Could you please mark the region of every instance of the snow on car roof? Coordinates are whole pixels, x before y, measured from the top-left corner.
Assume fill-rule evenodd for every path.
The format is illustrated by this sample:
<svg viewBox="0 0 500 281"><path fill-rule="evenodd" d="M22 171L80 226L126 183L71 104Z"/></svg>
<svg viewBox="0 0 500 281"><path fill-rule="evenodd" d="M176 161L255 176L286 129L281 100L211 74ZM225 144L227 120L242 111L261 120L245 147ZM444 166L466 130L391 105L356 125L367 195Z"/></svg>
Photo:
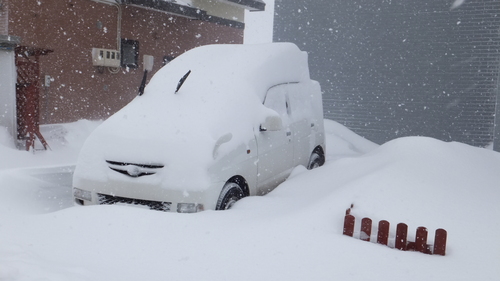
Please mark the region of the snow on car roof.
<svg viewBox="0 0 500 281"><path fill-rule="evenodd" d="M180 90L192 94L205 95L199 90L228 90L220 94L227 94L232 91L247 87L254 89L254 93L262 100L268 88L283 83L305 81L309 80L309 71L307 63L307 53L300 51L297 46L291 43L272 43L257 45L209 45L196 48L189 51L175 59L160 70L151 81L146 90L157 94L162 93L174 92L180 78L190 70L191 75Z"/></svg>
<svg viewBox="0 0 500 281"><path fill-rule="evenodd" d="M251 127L262 121L269 113L265 113L266 109L262 105L267 90L272 86L283 83L305 81L309 80L309 72L307 62L307 54L301 51L293 43L273 43L257 45L209 45L196 48L189 51L175 59L157 72L145 89L144 95L136 98L128 107L139 112L146 112L158 107L153 117L171 121L176 119L177 127L187 128L193 126L209 128L215 139L231 130L234 136L236 128L243 128L247 131ZM177 93L176 92L180 79L190 71L189 75ZM148 108L139 109L142 105Z"/></svg>
<svg viewBox="0 0 500 281"><path fill-rule="evenodd" d="M268 88L281 83L307 81L309 77L306 53L301 51L292 43L273 43L259 45L211 45L195 48L178 57L158 71L147 86L143 95L139 96L111 119L120 119L123 114L127 116L127 127L132 121L131 119L143 116L138 122L143 123L143 118L151 119L152 123L162 122L164 129L178 132L206 130L216 140L230 130L234 137L239 136L238 127L246 133L271 113L261 105ZM176 92L179 81L189 71L191 71L181 88ZM139 127L144 128L144 123ZM152 133L142 132L147 135Z"/></svg>

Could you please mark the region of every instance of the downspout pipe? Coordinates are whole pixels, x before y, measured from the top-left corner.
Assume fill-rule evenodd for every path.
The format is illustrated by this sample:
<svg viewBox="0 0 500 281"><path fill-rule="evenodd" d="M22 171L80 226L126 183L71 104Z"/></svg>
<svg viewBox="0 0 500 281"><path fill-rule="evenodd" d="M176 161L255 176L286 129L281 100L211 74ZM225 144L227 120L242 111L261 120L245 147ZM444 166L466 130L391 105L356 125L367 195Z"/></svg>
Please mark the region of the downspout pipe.
<svg viewBox="0 0 500 281"><path fill-rule="evenodd" d="M99 3L115 6L116 7L118 12L117 21L117 49L120 54L121 52L121 25L122 17L121 0L108 1L104 0L90 0Z"/></svg>
<svg viewBox="0 0 500 281"><path fill-rule="evenodd" d="M493 150L499 152L500 152L500 73L497 78L497 85L495 91L496 98L495 99L495 110L493 128Z"/></svg>

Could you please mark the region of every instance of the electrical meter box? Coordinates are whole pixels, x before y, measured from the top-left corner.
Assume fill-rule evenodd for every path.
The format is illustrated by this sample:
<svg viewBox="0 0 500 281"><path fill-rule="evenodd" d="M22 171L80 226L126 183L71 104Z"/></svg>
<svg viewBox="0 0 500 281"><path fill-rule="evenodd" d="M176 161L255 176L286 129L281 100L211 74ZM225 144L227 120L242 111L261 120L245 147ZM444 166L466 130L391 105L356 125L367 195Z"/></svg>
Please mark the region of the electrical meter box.
<svg viewBox="0 0 500 281"><path fill-rule="evenodd" d="M110 49L92 48L92 56L93 64L94 66L115 67L120 67L121 62L120 57L120 53L119 51Z"/></svg>

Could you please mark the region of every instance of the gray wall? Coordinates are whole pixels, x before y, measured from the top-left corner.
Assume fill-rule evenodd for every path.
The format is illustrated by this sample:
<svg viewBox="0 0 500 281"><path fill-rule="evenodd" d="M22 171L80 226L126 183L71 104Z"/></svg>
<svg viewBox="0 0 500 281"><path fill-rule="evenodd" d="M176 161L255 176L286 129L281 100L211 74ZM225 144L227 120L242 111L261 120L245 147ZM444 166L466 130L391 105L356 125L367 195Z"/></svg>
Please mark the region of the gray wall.
<svg viewBox="0 0 500 281"><path fill-rule="evenodd" d="M321 83L324 93L325 117L342 123L367 139L380 143L399 137L417 135L428 136L447 141L457 141L479 146L485 146L493 141L495 104L497 95L500 40L500 1L469 0L457 9L449 10L454 0L308 0L302 1L276 0L274 41L293 41L302 49L309 52L311 76Z"/></svg>
<svg viewBox="0 0 500 281"><path fill-rule="evenodd" d="M14 59L14 50L9 47L1 47L1 37L0 40L0 68L1 66L0 75L0 126L6 127L10 134L15 137L17 128L16 119L16 90L15 86L16 76L16 71Z"/></svg>

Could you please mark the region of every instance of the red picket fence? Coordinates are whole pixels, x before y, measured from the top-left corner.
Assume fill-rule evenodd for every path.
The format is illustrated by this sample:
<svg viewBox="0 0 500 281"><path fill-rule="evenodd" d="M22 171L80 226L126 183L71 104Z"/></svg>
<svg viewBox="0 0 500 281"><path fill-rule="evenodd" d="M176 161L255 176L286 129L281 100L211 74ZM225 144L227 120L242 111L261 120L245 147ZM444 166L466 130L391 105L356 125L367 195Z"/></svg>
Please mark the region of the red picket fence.
<svg viewBox="0 0 500 281"><path fill-rule="evenodd" d="M406 251L416 251L428 254L440 255L444 256L446 251L447 232L443 229L437 229L435 233L434 245L432 246L427 244L428 230L424 227L418 227L416 231L416 237L414 242L407 241L408 226L402 222L397 225L394 247L399 250ZM378 223L377 243L385 245L388 245L390 222L383 220ZM360 233L360 240L366 241L370 241L372 226L372 220L368 218L363 218L361 222ZM346 212L344 220L344 225L343 234L349 236L353 237L355 222L355 217L350 214L350 207Z"/></svg>

